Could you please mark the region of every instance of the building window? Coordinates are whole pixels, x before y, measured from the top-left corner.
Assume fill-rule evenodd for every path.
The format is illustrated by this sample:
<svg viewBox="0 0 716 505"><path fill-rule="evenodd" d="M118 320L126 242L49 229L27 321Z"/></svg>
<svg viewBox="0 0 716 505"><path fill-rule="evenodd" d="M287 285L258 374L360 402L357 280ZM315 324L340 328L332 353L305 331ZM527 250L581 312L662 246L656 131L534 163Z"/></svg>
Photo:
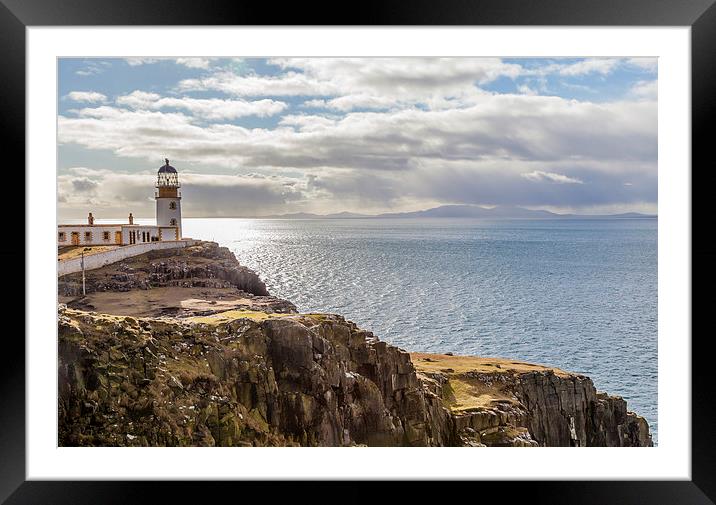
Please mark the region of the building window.
<svg viewBox="0 0 716 505"><path fill-rule="evenodd" d="M66 241L66 236L65 232L59 232L58 235L58 241L62 242Z"/></svg>
<svg viewBox="0 0 716 505"><path fill-rule="evenodd" d="M175 201L171 201L169 205L170 210L175 210L177 206Z"/></svg>
<svg viewBox="0 0 716 505"><path fill-rule="evenodd" d="M171 219L170 220L170 225L172 226L176 226L177 224L177 220L173 218Z"/></svg>
<svg viewBox="0 0 716 505"><path fill-rule="evenodd" d="M105 241L109 241L110 239L110 232L106 231L104 231L103 234L103 240Z"/></svg>
<svg viewBox="0 0 716 505"><path fill-rule="evenodd" d="M90 232L85 232L84 236L85 238L85 242L91 242L92 240L92 233Z"/></svg>

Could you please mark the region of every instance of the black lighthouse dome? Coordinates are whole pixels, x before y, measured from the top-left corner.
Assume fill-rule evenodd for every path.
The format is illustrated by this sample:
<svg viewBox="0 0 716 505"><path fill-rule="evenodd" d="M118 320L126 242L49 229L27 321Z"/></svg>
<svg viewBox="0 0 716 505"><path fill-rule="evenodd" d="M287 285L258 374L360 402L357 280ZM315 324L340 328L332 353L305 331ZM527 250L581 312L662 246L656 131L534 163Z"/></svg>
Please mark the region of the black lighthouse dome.
<svg viewBox="0 0 716 505"><path fill-rule="evenodd" d="M161 166L158 171L157 184L158 188L176 188L180 187L177 170L169 164L169 160L165 158L165 165ZM161 196L174 196L175 191L171 192L171 194L163 191Z"/></svg>
<svg viewBox="0 0 716 505"><path fill-rule="evenodd" d="M158 171L159 174L166 173L172 173L176 174L178 172L177 171L174 167L169 164L169 160L165 158L165 165L161 166Z"/></svg>

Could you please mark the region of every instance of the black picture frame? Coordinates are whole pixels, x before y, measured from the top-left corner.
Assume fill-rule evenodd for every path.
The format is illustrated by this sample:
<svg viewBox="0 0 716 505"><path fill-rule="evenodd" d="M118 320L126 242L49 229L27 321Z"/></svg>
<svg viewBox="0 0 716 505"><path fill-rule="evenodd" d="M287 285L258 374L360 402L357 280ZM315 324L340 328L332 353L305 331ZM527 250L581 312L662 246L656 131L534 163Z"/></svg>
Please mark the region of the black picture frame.
<svg viewBox="0 0 716 505"><path fill-rule="evenodd" d="M692 334L673 337L692 340L692 481L572 481L474 482L458 488L452 483L413 483L401 490L401 501L426 499L429 493L445 494L460 489L481 500L497 491L507 502L623 504L650 503L708 504L716 502L716 431L712 355L708 352L712 330L698 331L696 307L713 307L716 300L713 287L716 247L708 242L711 220L705 197L697 201L695 193L712 189L714 181L710 129L716 115L716 0L528 0L427 0L364 2L355 5L286 3L280 4L219 1L208 3L179 0L0 0L0 126L4 143L3 158L8 177L15 177L12 187L31 190L31 181L26 181L20 167L25 165L25 103L26 26L140 25L456 25L691 26L692 113L692 271L699 265L699 276L692 276ZM0 373L0 503L126 503L155 500L157 495L165 502L207 501L227 492L236 496L262 496L274 502L283 493L315 495L320 492L321 499L354 502L372 499L374 483L324 483L318 492L315 483L286 483L106 482L25 481L25 346L19 331L4 335ZM30 267L19 250L0 252L4 263ZM20 286L20 268L9 272L8 283ZM3 216L18 213L15 207L3 209ZM8 315L19 313L8 308Z"/></svg>

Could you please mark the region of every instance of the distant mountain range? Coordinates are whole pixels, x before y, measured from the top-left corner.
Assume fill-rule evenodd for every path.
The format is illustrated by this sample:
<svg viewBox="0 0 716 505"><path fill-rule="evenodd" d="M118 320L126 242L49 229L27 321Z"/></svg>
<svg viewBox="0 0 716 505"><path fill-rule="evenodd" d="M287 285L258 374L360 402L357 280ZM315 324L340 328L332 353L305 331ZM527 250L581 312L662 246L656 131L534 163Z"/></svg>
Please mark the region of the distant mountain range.
<svg viewBox="0 0 716 505"><path fill-rule="evenodd" d="M323 215L303 212L277 215L264 216L264 218L289 219L344 219L373 218L377 219L396 218L477 218L542 219L577 218L581 219L598 218L654 218L658 216L631 212L618 214L596 215L560 214L542 210L532 210L519 207L500 206L488 209L474 205L445 205L425 210L411 212L387 213L373 215L344 212Z"/></svg>
<svg viewBox="0 0 716 505"><path fill-rule="evenodd" d="M312 213L299 212L297 213L292 213L276 215L263 216L262 218L266 218L270 219L274 218L287 219L340 219L363 218L368 218L379 217L372 215L362 214L347 212L333 213L324 215Z"/></svg>

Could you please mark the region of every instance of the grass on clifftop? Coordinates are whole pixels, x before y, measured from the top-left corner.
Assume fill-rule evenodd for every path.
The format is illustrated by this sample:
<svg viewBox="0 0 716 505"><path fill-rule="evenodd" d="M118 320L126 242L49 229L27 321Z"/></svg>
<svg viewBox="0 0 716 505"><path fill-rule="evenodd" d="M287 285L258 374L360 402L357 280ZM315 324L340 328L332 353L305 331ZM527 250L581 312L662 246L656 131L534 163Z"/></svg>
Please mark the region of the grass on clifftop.
<svg viewBox="0 0 716 505"><path fill-rule="evenodd" d="M308 313L309 314L293 313L280 313L245 310L229 310L208 315L190 317L182 320L189 322L207 324L221 324L240 319L248 319L258 323L269 319L288 318L297 319L305 322L309 319L313 324L320 323L329 319L331 315Z"/></svg>
<svg viewBox="0 0 716 505"><path fill-rule="evenodd" d="M85 246L60 246L58 249L58 260L65 260L77 257L80 257ZM101 246L87 247L90 251L85 251L85 256L87 256L114 249L120 246L113 245L111 246Z"/></svg>
<svg viewBox="0 0 716 505"><path fill-rule="evenodd" d="M186 321L197 323L212 324L220 324L239 319L249 319L256 322L260 322L272 318L277 318L291 316L296 316L296 314L273 313L269 313L257 311L241 310L231 310L204 316L198 316L187 318Z"/></svg>
<svg viewBox="0 0 716 505"><path fill-rule="evenodd" d="M449 382L443 387L443 398L448 406L454 411L468 411L479 408L489 408L496 401L508 401L512 403L517 403L517 400L507 392L503 392L499 387L495 386L490 387L479 381L474 379L464 379L450 378Z"/></svg>
<svg viewBox="0 0 716 505"><path fill-rule="evenodd" d="M411 353L411 358L417 370L425 372L443 372L449 376L460 375L468 372L487 373L508 373L517 374L530 372L551 371L562 377L569 377L573 375L560 369L507 359L499 358L467 356L454 356L442 354Z"/></svg>
<svg viewBox="0 0 716 505"><path fill-rule="evenodd" d="M452 411L457 413L480 409L489 408L497 403L507 402L515 404L519 402L510 389L510 380L506 383L501 381L483 380L472 374L502 374L517 375L530 372L552 372L561 377L567 377L571 375L559 369L506 359L468 356L453 356L442 354L411 353L411 359L417 371L425 373L442 373L448 377L448 381L443 386L443 399L445 403Z"/></svg>

